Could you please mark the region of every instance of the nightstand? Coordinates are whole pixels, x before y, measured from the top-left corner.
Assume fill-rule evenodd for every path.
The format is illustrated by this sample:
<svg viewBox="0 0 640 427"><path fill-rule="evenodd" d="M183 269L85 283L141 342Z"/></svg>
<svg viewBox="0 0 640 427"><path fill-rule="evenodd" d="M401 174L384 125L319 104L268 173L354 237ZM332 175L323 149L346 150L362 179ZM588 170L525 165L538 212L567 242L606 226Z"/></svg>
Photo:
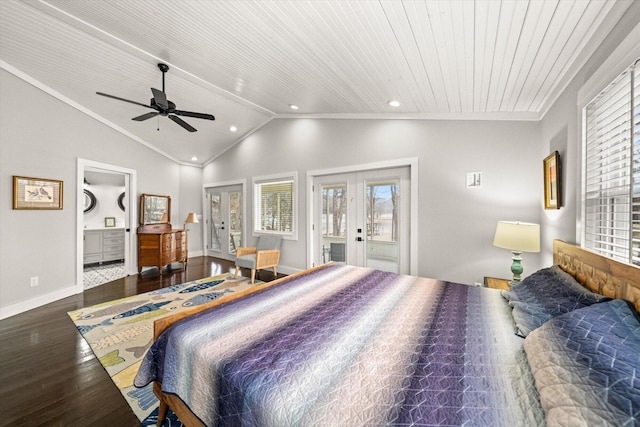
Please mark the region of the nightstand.
<svg viewBox="0 0 640 427"><path fill-rule="evenodd" d="M508 290L510 287L509 282L511 282L507 279L505 279L490 277L486 277L485 275L484 280L484 285L489 288Z"/></svg>

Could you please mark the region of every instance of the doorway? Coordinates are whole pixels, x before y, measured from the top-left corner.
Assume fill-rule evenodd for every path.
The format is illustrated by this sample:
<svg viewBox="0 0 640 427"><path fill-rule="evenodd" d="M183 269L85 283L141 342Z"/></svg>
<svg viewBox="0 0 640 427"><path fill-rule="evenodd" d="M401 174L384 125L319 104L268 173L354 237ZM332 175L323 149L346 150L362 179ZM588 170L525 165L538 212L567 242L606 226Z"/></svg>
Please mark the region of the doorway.
<svg viewBox="0 0 640 427"><path fill-rule="evenodd" d="M314 178L313 193L314 264L319 265L330 261L400 273L410 273L410 237L409 233L411 221L410 192L411 185L410 168L406 167L392 168L325 175Z"/></svg>
<svg viewBox="0 0 640 427"><path fill-rule="evenodd" d="M245 243L245 209L244 183L210 186L205 187L205 201L206 223L205 230L206 252L208 256L229 260L235 260L236 247L242 247Z"/></svg>
<svg viewBox="0 0 640 427"><path fill-rule="evenodd" d="M131 233L131 226L137 224L137 207L132 193L136 187L136 170L79 158L77 172L77 242L76 246L77 256L76 285L78 293L85 290L85 263L95 268L87 277L99 276L105 278L103 283L115 278L114 274L125 276L138 273L133 258L135 243L135 233ZM96 186L91 192L88 177L93 180L94 187L99 182L105 186L104 197L96 198ZM95 213L100 210L99 218L88 221L87 216ZM117 268L111 268L110 263L122 259L123 263Z"/></svg>

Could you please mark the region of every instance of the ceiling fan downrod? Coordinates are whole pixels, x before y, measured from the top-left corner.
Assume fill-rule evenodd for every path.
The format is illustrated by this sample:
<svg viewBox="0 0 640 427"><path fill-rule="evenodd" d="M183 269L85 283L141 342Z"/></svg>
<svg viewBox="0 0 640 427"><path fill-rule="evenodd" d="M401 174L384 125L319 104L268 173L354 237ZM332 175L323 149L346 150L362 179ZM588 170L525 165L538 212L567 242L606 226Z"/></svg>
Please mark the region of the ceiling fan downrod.
<svg viewBox="0 0 640 427"><path fill-rule="evenodd" d="M158 67L162 73L162 92L165 92L165 73L169 70L169 66L166 64L162 63L158 63Z"/></svg>

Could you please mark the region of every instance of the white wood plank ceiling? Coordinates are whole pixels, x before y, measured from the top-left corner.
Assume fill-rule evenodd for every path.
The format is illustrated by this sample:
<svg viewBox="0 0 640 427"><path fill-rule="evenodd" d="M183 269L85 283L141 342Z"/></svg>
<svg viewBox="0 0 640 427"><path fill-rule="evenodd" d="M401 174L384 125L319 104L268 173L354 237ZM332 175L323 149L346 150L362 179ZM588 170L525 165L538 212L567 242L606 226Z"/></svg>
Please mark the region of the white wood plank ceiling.
<svg viewBox="0 0 640 427"><path fill-rule="evenodd" d="M89 1L73 0L1 0L0 5L0 66L183 164L204 164L274 118L284 117L501 119L538 120L631 4L631 0L387 0L373 1L357 0L293 1L129 0ZM182 117L199 131L191 134L165 118L137 122L130 119L149 111L142 107L94 95L97 90L146 104L152 98L150 87L161 88L161 75L156 63L166 62L171 68L166 77L166 93L178 109L215 114L216 122ZM399 107L388 106L389 99L401 102ZM300 106L293 112L289 104Z"/></svg>

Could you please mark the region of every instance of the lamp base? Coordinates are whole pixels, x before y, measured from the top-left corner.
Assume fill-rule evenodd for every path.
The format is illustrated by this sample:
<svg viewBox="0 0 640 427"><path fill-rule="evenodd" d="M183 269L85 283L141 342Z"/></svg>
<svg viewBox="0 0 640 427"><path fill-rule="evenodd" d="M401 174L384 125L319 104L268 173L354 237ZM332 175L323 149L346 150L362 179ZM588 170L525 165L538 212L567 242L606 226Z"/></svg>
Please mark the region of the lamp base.
<svg viewBox="0 0 640 427"><path fill-rule="evenodd" d="M521 283L521 275L523 272L523 268L521 263L522 259L521 256L522 252L512 251L513 256L512 257L512 262L511 269L513 276L509 286L512 286Z"/></svg>

